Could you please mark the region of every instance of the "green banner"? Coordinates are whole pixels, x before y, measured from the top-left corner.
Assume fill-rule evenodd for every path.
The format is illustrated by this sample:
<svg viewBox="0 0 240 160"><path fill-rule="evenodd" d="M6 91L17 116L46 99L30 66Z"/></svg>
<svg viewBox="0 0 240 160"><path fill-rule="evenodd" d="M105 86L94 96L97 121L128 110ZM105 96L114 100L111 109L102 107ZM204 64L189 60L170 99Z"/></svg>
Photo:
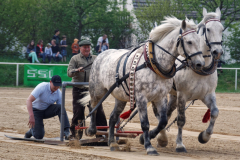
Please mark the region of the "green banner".
<svg viewBox="0 0 240 160"><path fill-rule="evenodd" d="M67 67L69 66L63 66L55 65L57 66L51 65L26 65L25 63L24 68L24 85L27 86L35 86L42 82L49 82L50 80L53 75L58 75L61 77L62 81L70 81L73 79L67 76Z"/></svg>

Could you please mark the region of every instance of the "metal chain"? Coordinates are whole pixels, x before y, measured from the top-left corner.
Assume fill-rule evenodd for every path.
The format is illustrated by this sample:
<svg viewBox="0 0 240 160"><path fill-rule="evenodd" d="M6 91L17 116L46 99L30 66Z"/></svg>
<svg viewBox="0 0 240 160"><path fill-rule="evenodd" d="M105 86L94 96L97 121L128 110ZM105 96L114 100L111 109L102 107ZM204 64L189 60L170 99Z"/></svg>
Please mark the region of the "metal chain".
<svg viewBox="0 0 240 160"><path fill-rule="evenodd" d="M178 119L178 117L177 117L173 120L175 121L173 121L165 128L169 133L170 129L170 128L174 122L175 123ZM186 111L192 103L193 105L194 103L196 99L194 101L193 99L185 109Z"/></svg>

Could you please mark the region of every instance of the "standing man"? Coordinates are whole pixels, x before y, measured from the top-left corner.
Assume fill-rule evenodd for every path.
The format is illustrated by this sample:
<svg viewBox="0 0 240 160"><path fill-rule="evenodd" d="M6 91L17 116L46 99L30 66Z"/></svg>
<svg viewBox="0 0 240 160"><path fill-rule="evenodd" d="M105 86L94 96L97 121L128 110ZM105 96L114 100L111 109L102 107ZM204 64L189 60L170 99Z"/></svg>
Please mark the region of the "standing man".
<svg viewBox="0 0 240 160"><path fill-rule="evenodd" d="M57 30L55 30L54 34L55 32L55 34L52 39L55 39L56 41L56 45L58 45L59 47L60 39L58 35L60 34L60 32L57 28Z"/></svg>
<svg viewBox="0 0 240 160"><path fill-rule="evenodd" d="M96 56L91 54L90 55L91 46L90 48L91 43L86 40L82 40L84 41L79 42L80 49L80 53L76 55L73 56L70 61L69 64L67 72L68 76L71 77L73 82L89 82L89 77L91 66L88 67L83 70L81 69L85 66L91 63L95 60ZM71 134L72 132L72 137L76 136L75 130L75 126L79 124L77 123L80 122L85 119L84 112L85 106L79 103L80 98L81 99L85 96L84 92L88 91L88 88L83 86L73 86L72 94L73 96L73 114L72 123L70 128ZM107 126L107 122L106 119L105 114L101 105L97 110L96 118L97 120L97 126ZM83 131L82 130L78 130L78 138L81 139ZM72 72L77 70L77 72L73 73Z"/></svg>
<svg viewBox="0 0 240 160"><path fill-rule="evenodd" d="M103 46L105 51L106 50L109 49L109 42L106 34L102 35L104 36L98 38L98 40L96 50L97 53L101 53L102 49Z"/></svg>
<svg viewBox="0 0 240 160"><path fill-rule="evenodd" d="M27 100L27 107L29 115L29 120L28 124L30 128L30 130L26 133L24 138L30 138L33 136L37 139L41 139L43 138L45 133L43 119L46 119L51 118L57 115L58 115L60 121L61 115L61 108L62 94L59 88L62 84L61 77L57 75L56 75L51 78L50 82L43 82L37 85L30 95ZM69 130L70 126L66 111L65 112L64 127L64 131L65 139L68 139L70 134Z"/></svg>

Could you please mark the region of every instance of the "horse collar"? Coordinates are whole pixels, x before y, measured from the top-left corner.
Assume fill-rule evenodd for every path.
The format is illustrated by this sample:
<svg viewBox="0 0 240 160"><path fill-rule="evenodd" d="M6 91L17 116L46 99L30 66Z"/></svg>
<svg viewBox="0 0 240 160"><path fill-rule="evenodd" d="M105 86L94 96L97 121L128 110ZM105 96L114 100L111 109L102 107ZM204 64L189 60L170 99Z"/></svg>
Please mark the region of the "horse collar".
<svg viewBox="0 0 240 160"><path fill-rule="evenodd" d="M173 66L171 70L166 72L165 70L164 72L164 68L163 70L160 65L156 60L154 49L154 43L151 41L147 42L144 48L144 56L146 63L147 61L147 66L154 72L162 78L166 79L170 79L171 78L175 75L176 71L176 68L175 63ZM164 49L163 51L165 51Z"/></svg>

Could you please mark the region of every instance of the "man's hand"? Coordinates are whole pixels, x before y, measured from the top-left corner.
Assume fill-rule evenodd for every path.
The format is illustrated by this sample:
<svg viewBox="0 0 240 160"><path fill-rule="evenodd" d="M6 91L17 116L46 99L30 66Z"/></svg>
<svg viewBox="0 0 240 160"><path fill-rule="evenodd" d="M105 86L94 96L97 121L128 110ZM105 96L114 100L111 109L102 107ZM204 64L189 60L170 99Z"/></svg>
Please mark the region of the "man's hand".
<svg viewBox="0 0 240 160"><path fill-rule="evenodd" d="M80 67L76 70L79 72L84 72L84 69L81 69L84 67Z"/></svg>
<svg viewBox="0 0 240 160"><path fill-rule="evenodd" d="M28 121L29 128L33 128L35 125L35 120L34 115L31 115L29 118L29 123Z"/></svg>

